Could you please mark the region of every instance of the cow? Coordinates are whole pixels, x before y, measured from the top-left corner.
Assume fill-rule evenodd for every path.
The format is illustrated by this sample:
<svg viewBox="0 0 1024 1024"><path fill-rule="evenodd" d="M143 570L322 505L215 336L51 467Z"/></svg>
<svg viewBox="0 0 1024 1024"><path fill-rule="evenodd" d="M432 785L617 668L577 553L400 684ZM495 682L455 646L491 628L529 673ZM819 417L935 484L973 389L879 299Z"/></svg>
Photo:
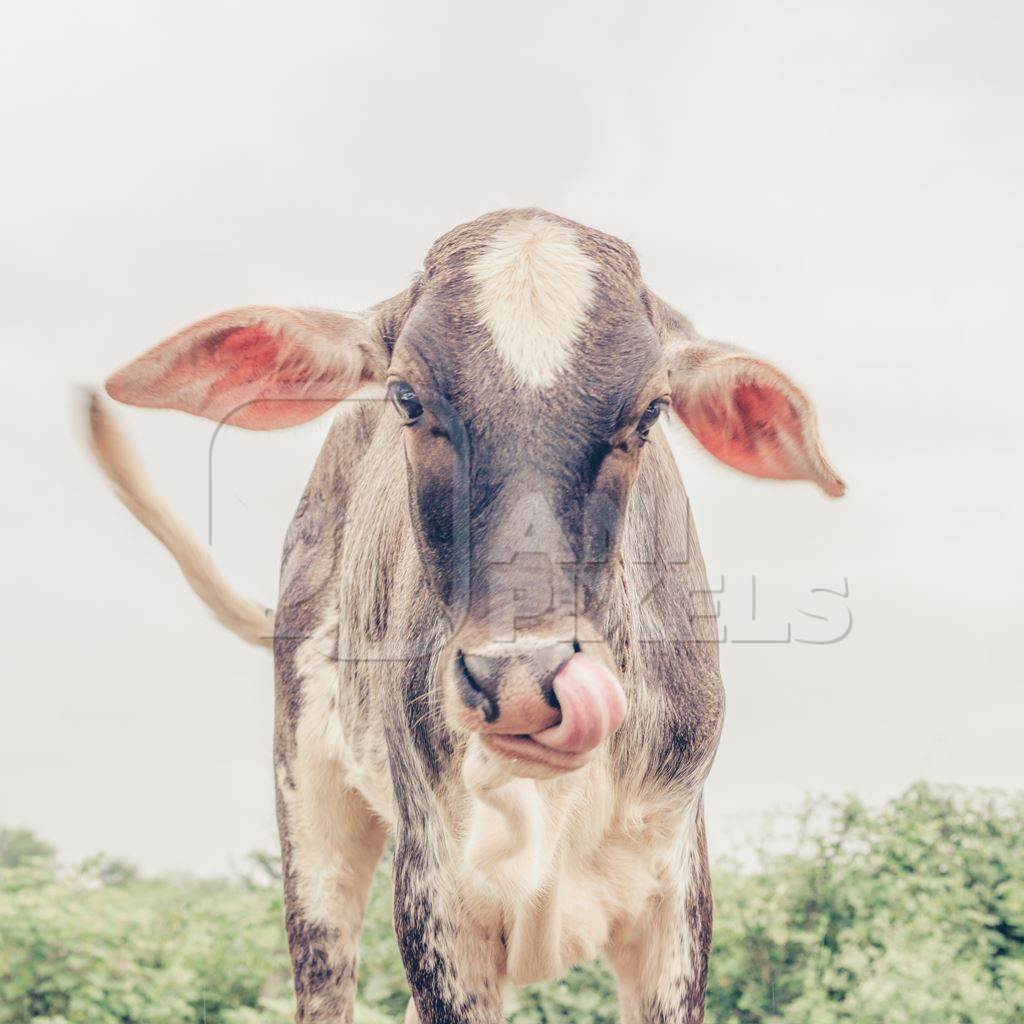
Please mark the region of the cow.
<svg viewBox="0 0 1024 1024"><path fill-rule="evenodd" d="M352 1021L362 916L378 860L393 839L394 928L411 991L406 1021L487 1024L501 1020L506 989L556 976L575 964L603 955L616 976L623 1022L678 1024L703 1020L712 913L702 793L722 729L724 705L714 609L682 479L660 418L668 409L717 460L755 477L812 481L833 497L845 488L822 451L812 404L783 371L740 348L703 338L689 321L645 286L634 249L619 239L536 208L486 214L441 236L407 289L361 314L255 306L217 314L181 331L116 372L105 385L110 397L131 405L175 409L251 430L279 429L338 410L285 540L276 613L233 593L203 547L160 501L99 396L88 402L93 451L123 500L172 552L196 592L228 627L247 640L273 646L276 670L275 769L286 915L299 1022Z"/></svg>

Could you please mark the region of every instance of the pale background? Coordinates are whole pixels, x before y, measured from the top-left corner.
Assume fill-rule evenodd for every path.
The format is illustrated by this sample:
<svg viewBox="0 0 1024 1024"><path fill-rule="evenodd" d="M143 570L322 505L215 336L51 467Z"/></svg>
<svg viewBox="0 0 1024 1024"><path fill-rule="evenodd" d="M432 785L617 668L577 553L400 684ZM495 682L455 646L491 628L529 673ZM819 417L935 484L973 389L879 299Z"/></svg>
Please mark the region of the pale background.
<svg viewBox="0 0 1024 1024"><path fill-rule="evenodd" d="M851 486L847 499L830 503L807 486L760 483L731 473L686 441L681 456L713 581L725 576L722 617L736 638L779 636L813 587L849 585L850 636L833 645L727 643L721 648L730 712L707 795L713 851L736 850L758 816L814 791L884 799L917 778L1006 788L1022 786L1021 285L1024 262L1021 5L1008 3L480 4L117 2L22 4L0 33L4 157L0 164L4 477L0 824L32 826L74 858L105 849L154 868L224 871L250 848L272 846L271 661L221 629L186 589L168 557L113 499L82 451L71 384L101 379L174 329L217 309L256 302L361 308L404 287L434 237L488 208L537 203L632 241L652 287L689 313L706 334L741 342L786 366L817 401L828 451ZM328 423L268 435L225 430L218 445L215 554L228 579L268 603L274 602L279 544ZM206 524L206 455L213 425L178 414L121 410L163 492L198 531ZM761 618L747 622L750 575L760 578Z"/></svg>

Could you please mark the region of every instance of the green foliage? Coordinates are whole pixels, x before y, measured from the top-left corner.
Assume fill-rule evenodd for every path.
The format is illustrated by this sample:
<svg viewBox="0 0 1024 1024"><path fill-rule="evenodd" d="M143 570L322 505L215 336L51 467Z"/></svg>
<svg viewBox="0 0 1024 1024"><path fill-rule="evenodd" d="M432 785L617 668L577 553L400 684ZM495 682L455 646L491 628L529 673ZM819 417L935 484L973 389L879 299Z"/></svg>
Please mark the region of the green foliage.
<svg viewBox="0 0 1024 1024"><path fill-rule="evenodd" d="M0 1023L66 1021L70 1024L180 1024L192 1021L230 1021L227 1011L240 1007L256 1007L268 985L287 992L287 968L278 898L270 891L249 892L234 884L196 882L185 885L138 881L106 886L91 870L61 878L35 868L3 871L0 886Z"/></svg>
<svg viewBox="0 0 1024 1024"><path fill-rule="evenodd" d="M14 829L0 828L0 868L18 868L32 861L40 861L49 865L55 860L56 854L54 847L26 829Z"/></svg>
<svg viewBox="0 0 1024 1024"><path fill-rule="evenodd" d="M1024 1019L1024 802L1021 798L934 790L920 785L875 813L855 800L813 803L797 818L782 819L786 841L763 844L755 869L720 864L715 873L716 921L708 1006L708 1024L1020 1024ZM28 833L0 832L0 1024L289 1024L294 1013L274 858L253 858L251 871L240 881L140 880L124 862L99 857L73 872L58 871L51 850ZM362 946L357 1024L387 1024L401 1020L409 994L392 933L388 865L384 864L370 900ZM562 979L518 992L509 1017L516 1024L610 1024L618 1019L613 984L605 968L593 963L572 971Z"/></svg>
<svg viewBox="0 0 1024 1024"><path fill-rule="evenodd" d="M613 1024L619 1019L615 984L607 968L599 961L574 968L562 978L540 985L521 990L514 994L509 1019L517 1024Z"/></svg>
<svg viewBox="0 0 1024 1024"><path fill-rule="evenodd" d="M719 870L716 874L716 923L708 1018L716 1024L1018 1024L1024 1021L1024 798L938 790L920 784L875 814L856 801L811 805L799 819L795 849L762 853L758 872Z"/></svg>
<svg viewBox="0 0 1024 1024"><path fill-rule="evenodd" d="M104 854L98 854L88 860L78 869L83 880L91 879L103 886L111 886L126 885L139 879L139 871L135 865L125 860Z"/></svg>

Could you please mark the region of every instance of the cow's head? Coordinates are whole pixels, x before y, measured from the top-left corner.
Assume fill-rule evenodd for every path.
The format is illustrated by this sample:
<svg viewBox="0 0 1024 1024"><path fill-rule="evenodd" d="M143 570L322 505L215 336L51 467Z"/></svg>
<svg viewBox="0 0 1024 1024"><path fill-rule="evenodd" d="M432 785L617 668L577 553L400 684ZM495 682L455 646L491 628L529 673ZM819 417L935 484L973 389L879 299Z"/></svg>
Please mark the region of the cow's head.
<svg viewBox="0 0 1024 1024"><path fill-rule="evenodd" d="M158 346L113 376L107 386L112 397L131 404L173 408L252 429L276 429L310 420L370 381L381 383L402 427L410 512L425 573L449 616L452 634L437 663L447 716L454 729L482 733L488 746L520 774L542 774L578 767L621 722L626 702L602 641L602 603L612 580L623 519L648 439L658 437L657 419L670 406L708 451L727 464L754 476L815 481L830 496L845 488L822 454L812 405L786 375L764 360L700 337L688 322L645 288L634 251L617 239L543 212L529 209L488 214L443 236L428 253L423 272L406 292L361 316L260 307L228 312L196 324Z"/></svg>

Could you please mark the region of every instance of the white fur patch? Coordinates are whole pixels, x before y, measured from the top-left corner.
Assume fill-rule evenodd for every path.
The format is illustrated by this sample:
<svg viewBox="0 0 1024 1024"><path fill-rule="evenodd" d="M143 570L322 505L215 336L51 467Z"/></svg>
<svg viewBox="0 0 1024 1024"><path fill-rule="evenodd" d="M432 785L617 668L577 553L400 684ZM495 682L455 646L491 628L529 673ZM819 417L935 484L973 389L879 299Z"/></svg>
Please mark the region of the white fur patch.
<svg viewBox="0 0 1024 1024"><path fill-rule="evenodd" d="M485 250L468 269L477 287L477 310L481 324L488 329L499 354L521 382L534 387L548 387L568 365L575 341L594 297L596 264L579 245L577 233L570 227L538 216L505 224L494 233Z"/></svg>

